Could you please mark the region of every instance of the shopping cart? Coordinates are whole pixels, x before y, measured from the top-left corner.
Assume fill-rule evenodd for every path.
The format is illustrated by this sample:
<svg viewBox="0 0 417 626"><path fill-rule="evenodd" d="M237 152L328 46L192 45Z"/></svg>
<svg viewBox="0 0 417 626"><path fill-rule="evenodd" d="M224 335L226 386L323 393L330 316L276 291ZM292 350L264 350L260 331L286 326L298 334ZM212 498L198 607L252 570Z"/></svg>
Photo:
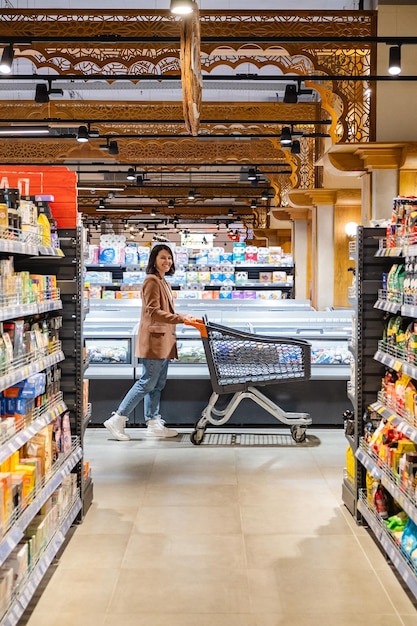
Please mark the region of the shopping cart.
<svg viewBox="0 0 417 626"><path fill-rule="evenodd" d="M300 443L306 439L306 430L312 421L308 413L287 413L261 392L257 387L281 382L309 380L310 376L311 358L311 346L307 341L253 334L236 330L210 322L205 317L187 323L197 328L201 335L210 375L213 392L190 437L192 443L198 445L202 443L208 423L218 426L226 423L244 398L251 399L280 421L289 425L291 434L295 442ZM220 395L234 393L224 410L219 410L215 406Z"/></svg>

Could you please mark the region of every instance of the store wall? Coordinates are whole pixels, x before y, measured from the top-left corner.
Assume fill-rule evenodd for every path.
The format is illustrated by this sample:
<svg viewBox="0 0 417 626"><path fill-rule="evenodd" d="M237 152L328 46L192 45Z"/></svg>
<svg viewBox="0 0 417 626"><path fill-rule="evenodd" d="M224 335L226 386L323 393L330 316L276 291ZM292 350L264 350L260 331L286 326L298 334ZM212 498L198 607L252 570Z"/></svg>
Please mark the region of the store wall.
<svg viewBox="0 0 417 626"><path fill-rule="evenodd" d="M376 88L376 111L377 127L376 140L380 142L411 141L417 141L417 109L415 105L417 101L417 81L399 81L394 78L390 81L378 81ZM417 30L417 5L415 0L401 0L395 1L380 0L378 8L378 36L408 36L415 37ZM403 45L401 49L402 63L402 75L415 75L417 64L417 45ZM377 56L377 75L387 75L389 46L385 44L379 44Z"/></svg>

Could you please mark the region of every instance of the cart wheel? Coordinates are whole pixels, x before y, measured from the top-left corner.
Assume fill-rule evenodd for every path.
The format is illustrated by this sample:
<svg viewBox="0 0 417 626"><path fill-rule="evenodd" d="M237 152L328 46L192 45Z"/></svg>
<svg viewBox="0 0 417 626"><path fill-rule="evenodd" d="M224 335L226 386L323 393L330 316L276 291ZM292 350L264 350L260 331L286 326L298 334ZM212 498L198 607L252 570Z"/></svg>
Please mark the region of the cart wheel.
<svg viewBox="0 0 417 626"><path fill-rule="evenodd" d="M190 441L195 445L199 445L202 443L205 431L200 429L201 430L196 430L191 433L190 436Z"/></svg>
<svg viewBox="0 0 417 626"><path fill-rule="evenodd" d="M301 443L305 441L306 437L306 428L301 426L293 425L290 430L291 432L292 437L296 443Z"/></svg>

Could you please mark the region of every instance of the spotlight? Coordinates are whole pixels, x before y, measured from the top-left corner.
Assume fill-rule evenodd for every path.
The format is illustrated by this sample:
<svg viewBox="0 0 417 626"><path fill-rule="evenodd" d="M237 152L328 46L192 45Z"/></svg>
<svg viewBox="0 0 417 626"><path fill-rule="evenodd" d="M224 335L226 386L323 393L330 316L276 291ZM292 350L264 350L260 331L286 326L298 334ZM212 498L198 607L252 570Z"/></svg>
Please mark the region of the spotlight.
<svg viewBox="0 0 417 626"><path fill-rule="evenodd" d="M194 9L194 4L193 0L171 0L170 6L170 10L172 14L179 15L186 15L192 13Z"/></svg>
<svg viewBox="0 0 417 626"><path fill-rule="evenodd" d="M0 73L7 74L11 72L14 54L13 44L10 44L4 48L0 62Z"/></svg>
<svg viewBox="0 0 417 626"><path fill-rule="evenodd" d="M103 209L105 208L105 204L103 199L100 199L98 206L99 209Z"/></svg>
<svg viewBox="0 0 417 626"><path fill-rule="evenodd" d="M399 75L401 72L401 48L400 44L395 46L391 46L389 50L389 65L388 70L389 74L394 75Z"/></svg>
<svg viewBox="0 0 417 626"><path fill-rule="evenodd" d="M254 198L251 202L251 207L252 209L256 209L257 207L257 203L255 199Z"/></svg>
<svg viewBox="0 0 417 626"><path fill-rule="evenodd" d="M291 131L290 127L283 127L282 130L280 139L281 147L290 147L290 146L292 142Z"/></svg>
<svg viewBox="0 0 417 626"><path fill-rule="evenodd" d="M136 178L136 183L137 187L143 187L144 185L143 175L139 174Z"/></svg>
<svg viewBox="0 0 417 626"><path fill-rule="evenodd" d="M81 143L83 143L88 142L89 138L87 126L83 125L78 128L77 137L77 141Z"/></svg>
<svg viewBox="0 0 417 626"><path fill-rule="evenodd" d="M234 217L234 213L233 213L232 209L229 209L227 215L227 217L232 218Z"/></svg>
<svg viewBox="0 0 417 626"><path fill-rule="evenodd" d="M135 170L133 167L129 167L128 170L126 177L128 181L134 181L135 179Z"/></svg>
<svg viewBox="0 0 417 626"><path fill-rule="evenodd" d="M291 154L300 154L301 150L300 142L299 140L295 140L292 142L291 149Z"/></svg>
<svg viewBox="0 0 417 626"><path fill-rule="evenodd" d="M268 200L269 196L268 192L267 190L263 190L261 195L261 199L265 201Z"/></svg>
<svg viewBox="0 0 417 626"><path fill-rule="evenodd" d="M248 177L247 177L249 181L252 181L257 179L257 175L256 168L249 168L248 173Z"/></svg>
<svg viewBox="0 0 417 626"><path fill-rule="evenodd" d="M190 190L188 194L188 199L190 200L194 200L196 196L196 192L194 190Z"/></svg>
<svg viewBox="0 0 417 626"><path fill-rule="evenodd" d="M296 85L291 84L287 84L289 85L286 85L285 92L283 100L284 103L297 103L298 101L298 96L297 89Z"/></svg>
<svg viewBox="0 0 417 626"><path fill-rule="evenodd" d="M117 141L110 141L108 145L108 150L110 155L117 155L119 154L119 150Z"/></svg>
<svg viewBox="0 0 417 626"><path fill-rule="evenodd" d="M48 103L49 101L49 95L47 85L43 84L38 84L36 85L35 98L35 102L38 103Z"/></svg>
<svg viewBox="0 0 417 626"><path fill-rule="evenodd" d="M151 217L155 217L156 215L156 213L154 208L152 208L150 214Z"/></svg>
<svg viewBox="0 0 417 626"><path fill-rule="evenodd" d="M175 201L172 199L170 199L168 203L168 209L173 209L175 205Z"/></svg>

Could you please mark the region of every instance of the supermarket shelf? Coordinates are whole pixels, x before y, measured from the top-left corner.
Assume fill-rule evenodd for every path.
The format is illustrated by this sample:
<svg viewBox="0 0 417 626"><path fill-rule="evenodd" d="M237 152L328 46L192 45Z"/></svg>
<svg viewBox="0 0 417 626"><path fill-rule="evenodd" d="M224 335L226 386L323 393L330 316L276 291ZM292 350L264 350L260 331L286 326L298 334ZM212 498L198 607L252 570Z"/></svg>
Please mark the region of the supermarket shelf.
<svg viewBox="0 0 417 626"><path fill-rule="evenodd" d="M392 424L397 428L397 430L416 443L417 443L417 428L412 425L405 419L398 415L394 410L387 407L382 403L380 401L376 401L369 406L381 415L384 419L390 419Z"/></svg>
<svg viewBox="0 0 417 626"><path fill-rule="evenodd" d="M16 368L9 374L0 377L0 391L12 386L34 374L42 371L49 367L50 367L65 359L64 353L60 350L43 357L28 364Z"/></svg>
<svg viewBox="0 0 417 626"><path fill-rule="evenodd" d="M62 301L59 299L56 300L52 299L46 301L28 304L18 304L2 307L0 313L0 321L2 321L44 313L50 311L62 309Z"/></svg>
<svg viewBox="0 0 417 626"><path fill-rule="evenodd" d="M23 614L54 558L64 543L66 535L82 507L81 499L78 497L71 507L61 524L43 552L35 567L30 573L24 585L20 587L19 593L7 612L0 621L0 626L16 626L19 620Z"/></svg>
<svg viewBox="0 0 417 626"><path fill-rule="evenodd" d="M389 533L378 516L368 508L365 497L361 494L361 497L358 502L358 509L363 517L366 521L373 532L377 540L380 544L396 569L414 596L417 598L417 573L410 565L398 546L394 542Z"/></svg>
<svg viewBox="0 0 417 626"><path fill-rule="evenodd" d="M25 444L30 439L43 428L49 424L59 415L65 412L67 408L64 402L61 400L53 405L44 413L38 417L27 427L17 432L6 442L0 445L0 463L2 463Z"/></svg>
<svg viewBox="0 0 417 626"><path fill-rule="evenodd" d="M410 497L407 493L396 484L394 475L389 467L379 459L375 457L373 457L371 451L368 452L362 448L358 448L355 454L356 458L361 462L374 478L379 478L384 486L399 504L402 508L413 521L417 524L417 508L415 499Z"/></svg>
<svg viewBox="0 0 417 626"><path fill-rule="evenodd" d="M375 308L396 314L397 313L402 309L402 304L400 303L396 303L381 299L379 299L374 303L374 308Z"/></svg>
<svg viewBox="0 0 417 626"><path fill-rule="evenodd" d="M61 461L56 462L52 469L50 478L43 487L36 494L32 501L22 512L16 519L8 532L3 537L0 542L0 561L4 562L7 557L23 537L26 528L42 506L59 486L65 476L69 474L74 467L81 459L83 454L80 446L76 444L71 453Z"/></svg>

